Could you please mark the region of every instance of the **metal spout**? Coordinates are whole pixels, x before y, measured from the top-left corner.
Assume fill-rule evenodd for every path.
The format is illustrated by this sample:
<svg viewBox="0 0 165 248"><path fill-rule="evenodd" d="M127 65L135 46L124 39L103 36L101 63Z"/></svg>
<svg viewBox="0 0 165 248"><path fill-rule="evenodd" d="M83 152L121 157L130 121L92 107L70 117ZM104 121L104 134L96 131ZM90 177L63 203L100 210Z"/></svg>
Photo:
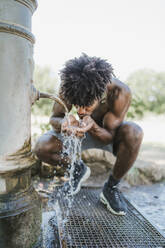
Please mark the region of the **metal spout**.
<svg viewBox="0 0 165 248"><path fill-rule="evenodd" d="M35 102L36 101L40 99L41 98L47 98L55 101L64 107L66 113L70 112L68 110L68 109L64 103L59 97L46 93L39 92L32 84L31 87L31 103L34 104Z"/></svg>

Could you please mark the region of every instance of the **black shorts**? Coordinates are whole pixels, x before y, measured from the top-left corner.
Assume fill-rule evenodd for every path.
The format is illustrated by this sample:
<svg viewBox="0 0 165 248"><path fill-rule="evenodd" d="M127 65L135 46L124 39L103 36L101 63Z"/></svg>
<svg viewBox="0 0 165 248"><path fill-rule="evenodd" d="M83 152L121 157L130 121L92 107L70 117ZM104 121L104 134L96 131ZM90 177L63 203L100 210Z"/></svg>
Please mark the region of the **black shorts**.
<svg viewBox="0 0 165 248"><path fill-rule="evenodd" d="M89 149L95 148L96 149L101 149L106 151L110 151L109 152L114 154L115 155L116 155L115 150L113 146L113 143L111 143L107 145L106 145L91 135L87 132L85 135L85 137L82 142L82 146L81 147L82 151ZM51 130L44 134L46 135L49 134L47 135L52 135L56 137L62 141L63 139L63 135L62 137L61 133L58 133L53 130Z"/></svg>

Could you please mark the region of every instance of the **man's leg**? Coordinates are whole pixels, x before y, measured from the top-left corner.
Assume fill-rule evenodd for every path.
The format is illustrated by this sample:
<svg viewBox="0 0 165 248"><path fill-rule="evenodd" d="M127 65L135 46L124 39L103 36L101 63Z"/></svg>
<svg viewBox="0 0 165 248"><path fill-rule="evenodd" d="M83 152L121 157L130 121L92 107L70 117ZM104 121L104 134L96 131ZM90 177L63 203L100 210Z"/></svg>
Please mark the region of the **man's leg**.
<svg viewBox="0 0 165 248"><path fill-rule="evenodd" d="M137 157L140 147L143 137L143 132L140 126L132 122L124 122L119 128L116 135L114 140L113 151L117 158L113 170L113 177L118 180L120 180L128 171L133 165Z"/></svg>
<svg viewBox="0 0 165 248"><path fill-rule="evenodd" d="M64 185L64 193L69 194L71 190L72 192L70 193L75 194L76 194L80 191L82 183L86 181L89 178L91 171L89 167L85 165L85 164L82 160L78 162L80 163L75 163L72 178L72 182L71 180L72 186L72 190L69 189L71 188L68 182L67 181ZM81 151L94 148L106 150L110 152L113 150L112 145L106 145L93 137L93 136L88 133L86 133L85 136L86 137L82 140Z"/></svg>
<svg viewBox="0 0 165 248"><path fill-rule="evenodd" d="M114 166L112 174L110 175L108 180L105 184L103 190L101 194L101 201L105 204L106 204L108 208L112 213L116 214L121 215L125 214L126 207L123 200L121 195L116 186L120 181L120 180L128 171L133 165L133 164L137 157L142 140L143 136L143 132L141 128L136 124L132 122L124 122L118 129L114 139L113 149L113 153L115 154L117 158Z"/></svg>
<svg viewBox="0 0 165 248"><path fill-rule="evenodd" d="M38 139L37 143L36 143L34 151L38 158L42 161L52 165L55 166L59 165L60 166L64 166L67 168L69 168L71 161L72 158L69 158L67 154L62 154L63 148L63 138L61 134L60 133L56 133L52 130L50 131L49 131ZM75 162L74 167L71 183L66 182L64 185L62 193L64 193L64 195L67 195L71 193L74 194L78 193L80 189L83 182L87 180L90 175L90 168L85 165L82 161L78 162Z"/></svg>
<svg viewBox="0 0 165 248"><path fill-rule="evenodd" d="M62 139L60 134L56 134L52 129L51 131L49 131L40 137L36 143L34 150L35 153L40 160L54 166L61 165L65 166L67 167L70 160L69 160L68 156L62 154L63 144Z"/></svg>

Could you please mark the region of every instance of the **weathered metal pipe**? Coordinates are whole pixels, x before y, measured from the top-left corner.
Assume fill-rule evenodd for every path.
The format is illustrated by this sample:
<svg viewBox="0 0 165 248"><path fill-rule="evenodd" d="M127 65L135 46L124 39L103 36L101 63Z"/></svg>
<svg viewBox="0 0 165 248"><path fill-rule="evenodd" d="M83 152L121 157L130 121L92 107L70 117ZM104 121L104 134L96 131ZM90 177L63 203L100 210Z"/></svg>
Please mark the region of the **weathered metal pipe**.
<svg viewBox="0 0 165 248"><path fill-rule="evenodd" d="M0 0L0 112L1 116L0 121L0 248L31 248L37 241L40 234L41 216L41 204L38 195L33 188L31 184L31 167L36 161L31 152L31 88L34 64L33 59L33 51L34 37L31 32L31 21L32 15L37 6L36 0Z"/></svg>
<svg viewBox="0 0 165 248"><path fill-rule="evenodd" d="M46 98L51 99L57 102L63 106L65 110L66 113L68 113L68 109L62 100L56 96L45 93L40 93L40 98Z"/></svg>
<svg viewBox="0 0 165 248"><path fill-rule="evenodd" d="M55 101L64 107L66 113L68 113L68 109L64 103L59 97L46 93L41 92L36 89L32 84L31 87L31 103L34 104L35 102L36 101L40 99L41 98L47 98Z"/></svg>

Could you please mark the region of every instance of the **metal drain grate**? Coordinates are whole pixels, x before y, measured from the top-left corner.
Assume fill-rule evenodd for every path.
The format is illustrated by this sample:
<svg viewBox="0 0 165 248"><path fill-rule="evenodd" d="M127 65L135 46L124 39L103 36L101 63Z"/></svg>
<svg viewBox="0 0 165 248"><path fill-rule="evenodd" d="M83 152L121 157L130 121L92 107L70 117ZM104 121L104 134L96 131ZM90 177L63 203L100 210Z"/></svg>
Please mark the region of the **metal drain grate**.
<svg viewBox="0 0 165 248"><path fill-rule="evenodd" d="M80 248L103 248L101 247L114 248L152 248L150 247L159 248L165 248L165 238L150 224L128 201L128 212L126 216L116 216L111 214L104 206L99 200L100 189L83 188L74 198L73 204L69 214L67 222L62 230L64 239L65 240L61 241L62 247L73 248L77 247ZM67 211L67 203L61 199L60 202L60 206L63 214Z"/></svg>

